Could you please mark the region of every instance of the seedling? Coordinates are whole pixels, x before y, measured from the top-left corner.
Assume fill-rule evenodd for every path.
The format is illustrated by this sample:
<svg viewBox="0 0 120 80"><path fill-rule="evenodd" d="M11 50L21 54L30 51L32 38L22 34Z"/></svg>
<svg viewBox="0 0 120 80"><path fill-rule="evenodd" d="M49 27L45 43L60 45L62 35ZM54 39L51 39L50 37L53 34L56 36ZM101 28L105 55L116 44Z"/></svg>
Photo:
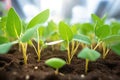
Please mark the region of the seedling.
<svg viewBox="0 0 120 80"><path fill-rule="evenodd" d="M94 14L92 14L92 18L95 23L95 34L97 38L98 42L97 40L97 47L101 45L103 49L103 59L105 59L105 58L108 53L110 49L109 49L104 41L104 39L111 35L111 29L109 25L104 24L106 16L105 18L105 16L101 19L97 16Z"/></svg>
<svg viewBox="0 0 120 80"><path fill-rule="evenodd" d="M111 48L115 53L119 55L120 53L119 51L120 47L119 42L120 44L120 35L113 35L109 36L103 40L110 48L111 46ZM105 57L107 55L106 53Z"/></svg>
<svg viewBox="0 0 120 80"><path fill-rule="evenodd" d="M24 38L27 39L27 38L26 38L27 36L32 36L29 33L31 33L31 31L35 33L35 37L34 38L35 38L35 40L37 42L37 49L34 44L32 43L33 48L34 48L38 57L38 60L37 60L39 62L40 61L40 57L41 57L41 51L44 45L44 42L45 40L43 39L44 36L42 34L44 33L45 30L44 30L44 27L41 27L41 24L44 23L48 18L49 17L49 10L48 9L38 14L37 16L34 17L33 19L29 22L29 24L28 24L27 29L31 29L31 31L29 31L27 35L26 34ZM31 39L29 37L28 40L26 40L27 41ZM34 28L34 30L30 28ZM37 25L37 27L35 27ZM35 27L35 28L34 27Z"/></svg>
<svg viewBox="0 0 120 80"><path fill-rule="evenodd" d="M50 10L46 10L40 13L31 20L28 24L26 28L22 26L22 25L21 21L19 17L13 8L11 8L8 13L7 21L6 26L6 32L10 39L10 40L15 41L13 40L17 40L17 44L18 43L21 45L23 54L24 62L26 65L27 63L27 46L29 41L30 41L34 34L40 26L40 25L46 21L48 17L49 11ZM0 47L7 46L7 44L9 45L8 46L6 50L4 49L5 50L1 53L5 52L9 51L8 50L12 45L12 43L7 43L2 45L0 45L2 46ZM4 39L3 36L2 38Z"/></svg>
<svg viewBox="0 0 120 80"><path fill-rule="evenodd" d="M89 61L95 61L100 57L100 53L92 49L90 49L87 47L83 49L83 50L79 52L77 57L79 58L86 59L85 72L86 74L88 70L88 65Z"/></svg>
<svg viewBox="0 0 120 80"><path fill-rule="evenodd" d="M46 59L45 64L51 67L56 69L55 74L57 75L59 73L59 69L65 65L66 63L63 59L57 58L51 58L47 60Z"/></svg>
<svg viewBox="0 0 120 80"><path fill-rule="evenodd" d="M74 34L71 29L67 24L62 21L59 23L59 32L61 37L64 41L65 45L65 47L67 50L67 54L68 60L67 58L67 63L70 64L72 59L76 52L78 48L80 43L79 42L87 44L91 44L91 42L88 37L87 37L84 35L76 34L75 36L75 32ZM72 45L72 49L70 51L70 41ZM75 40L76 42L76 47L75 44Z"/></svg>
<svg viewBox="0 0 120 80"><path fill-rule="evenodd" d="M60 22L59 25L59 32L61 37L65 42L66 46L65 44L67 51L67 57L68 55L67 63L70 64L71 60L70 62L71 58L70 48L69 44L73 37L73 34L69 26L63 22Z"/></svg>

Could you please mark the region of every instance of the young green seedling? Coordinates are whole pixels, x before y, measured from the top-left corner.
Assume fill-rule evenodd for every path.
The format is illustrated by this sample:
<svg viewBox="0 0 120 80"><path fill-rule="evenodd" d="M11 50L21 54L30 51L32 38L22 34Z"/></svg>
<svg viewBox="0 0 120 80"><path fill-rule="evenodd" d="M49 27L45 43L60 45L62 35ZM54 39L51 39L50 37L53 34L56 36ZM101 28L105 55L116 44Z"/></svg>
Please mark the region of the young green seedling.
<svg viewBox="0 0 120 80"><path fill-rule="evenodd" d="M37 47L35 47L35 46L32 42L32 45L38 57L37 61L40 62L41 54L41 52L46 45L45 46L45 41L46 39L44 35L45 27L41 27L43 26L39 27L39 30L38 28L35 36L37 37L34 37L34 39L37 43Z"/></svg>
<svg viewBox="0 0 120 80"><path fill-rule="evenodd" d="M105 18L105 16L101 19L97 16L94 14L92 14L92 18L95 23L95 35L98 39L96 48L95 49L99 46L101 45L103 49L103 60L105 58L108 53L110 49L108 48L107 48L106 44L103 40L109 36L111 35L111 29L109 25L106 25L104 24L106 16Z"/></svg>
<svg viewBox="0 0 120 80"><path fill-rule="evenodd" d="M31 37L31 32L33 36L33 33L35 33L35 40L37 43L37 49L33 43L32 44L32 45L35 50L38 57L38 63L40 61L41 53L41 51L44 45L44 41L46 41L41 37L44 37L43 34L45 30L44 29L46 28L42 27L41 28L41 24L47 21L47 20L49 16L49 10L47 9L48 10L44 10L44 11L40 13L32 19L29 23L27 27L27 30L31 30L27 32L25 36L24 34L24 38L23 36L22 40L25 39L24 42L26 42L30 40L32 36L33 37L32 35Z"/></svg>
<svg viewBox="0 0 120 80"><path fill-rule="evenodd" d="M61 37L65 42L66 46L65 44L67 51L67 58L68 56L67 63L70 64L71 63L71 59L70 46L69 47L70 43L71 39L72 41L73 35L73 34L69 26L62 21L59 23L59 32Z"/></svg>
<svg viewBox="0 0 120 80"><path fill-rule="evenodd" d="M27 46L29 41L30 41L34 34L40 26L40 24L45 22L48 17L49 16L45 14L48 14L49 10L46 10L40 13L31 20L28 24L26 28L23 27L21 23L21 21L19 17L16 12L15 12L13 8L11 8L8 13L7 21L6 26L6 31L8 35L11 39L11 40L16 39L17 39L19 44L21 45L22 49L23 56L24 60L24 63L27 64Z"/></svg>
<svg viewBox="0 0 120 80"><path fill-rule="evenodd" d="M59 32L61 37L64 41L65 45L65 47L67 50L67 57L68 55L67 63L70 64L72 59L76 52L78 48L80 43L84 43L89 45L90 43L91 45L91 42L87 36L79 34L75 34L74 31L72 32L71 28L66 24L64 22L60 22L59 25ZM72 49L70 49L70 48L70 43L71 41ZM76 43L76 47L75 45Z"/></svg>
<svg viewBox="0 0 120 80"><path fill-rule="evenodd" d="M95 61L100 57L100 53L92 49L90 49L87 47L83 49L83 50L79 52L77 57L79 58L86 59L85 72L86 74L88 70L88 65L89 61Z"/></svg>
<svg viewBox="0 0 120 80"><path fill-rule="evenodd" d="M47 60L46 59L45 64L51 67L56 69L55 74L57 75L59 73L59 69L65 65L66 63L63 59L57 58L51 58Z"/></svg>
<svg viewBox="0 0 120 80"><path fill-rule="evenodd" d="M11 8L8 13L7 21L6 26L6 30L7 34L11 40L16 40L17 39L20 46L18 46L23 48L21 48L22 50L24 60L24 64L27 64L27 43L25 43L21 41L21 37L23 36L23 27L21 21L19 17L13 8Z"/></svg>
<svg viewBox="0 0 120 80"><path fill-rule="evenodd" d="M120 42L120 35L113 35L109 36L107 38L103 39L103 40L109 48L110 46L111 48L114 52L117 52L115 53L119 55L120 54L119 50L120 48L120 44L119 46ZM105 59L105 57L107 54L107 52L104 57Z"/></svg>

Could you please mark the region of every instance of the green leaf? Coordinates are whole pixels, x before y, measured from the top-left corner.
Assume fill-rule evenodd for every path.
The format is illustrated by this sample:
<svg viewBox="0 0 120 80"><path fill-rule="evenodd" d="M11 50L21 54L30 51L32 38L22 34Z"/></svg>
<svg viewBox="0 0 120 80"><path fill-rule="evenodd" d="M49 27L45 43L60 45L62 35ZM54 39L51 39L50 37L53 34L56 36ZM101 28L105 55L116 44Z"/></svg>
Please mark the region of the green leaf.
<svg viewBox="0 0 120 80"><path fill-rule="evenodd" d="M94 50L88 48L84 48L81 52L79 52L77 57L79 57L77 58L87 59L91 61L95 61L100 57L100 53Z"/></svg>
<svg viewBox="0 0 120 80"><path fill-rule="evenodd" d="M36 31L40 25L36 25L36 26L29 29L25 31L25 33L21 36L20 41L24 42L28 42L33 36Z"/></svg>
<svg viewBox="0 0 120 80"><path fill-rule="evenodd" d="M115 45L114 45L111 47L112 51L113 51L120 56L120 43Z"/></svg>
<svg viewBox="0 0 120 80"><path fill-rule="evenodd" d="M116 35L120 33L120 23L118 22L112 22L111 27L111 29L112 35Z"/></svg>
<svg viewBox="0 0 120 80"><path fill-rule="evenodd" d="M97 15L93 14L91 16L94 23L98 22L97 23L98 25L102 25L104 23Z"/></svg>
<svg viewBox="0 0 120 80"><path fill-rule="evenodd" d="M59 32L62 39L67 41L71 41L73 37L73 34L69 26L62 21L59 23Z"/></svg>
<svg viewBox="0 0 120 80"><path fill-rule="evenodd" d="M47 25L45 33L46 37L48 37L52 35L52 36L57 32L58 28L57 24L55 22L51 21L49 22L48 23L48 27Z"/></svg>
<svg viewBox="0 0 120 80"><path fill-rule="evenodd" d="M80 30L80 33L85 34L83 35L88 35L89 33L93 33L94 29L93 25L89 23L83 23L80 27L79 25Z"/></svg>
<svg viewBox="0 0 120 80"><path fill-rule="evenodd" d="M102 40L107 44L110 45L114 45L120 43L120 35L112 35L110 36L109 36Z"/></svg>
<svg viewBox="0 0 120 80"><path fill-rule="evenodd" d="M44 23L48 18L49 16L49 10L48 9L41 12L32 19L29 23L27 27L27 29L28 29L37 25L38 24Z"/></svg>
<svg viewBox="0 0 120 80"><path fill-rule="evenodd" d="M63 59L57 58L51 58L47 60L46 59L45 64L53 68L58 69L64 66L66 63Z"/></svg>
<svg viewBox="0 0 120 80"><path fill-rule="evenodd" d="M0 54L4 54L8 52L12 45L17 43L17 41L13 41L15 42L11 42L5 43L0 45Z"/></svg>
<svg viewBox="0 0 120 80"><path fill-rule="evenodd" d="M76 34L73 38L74 41L76 41L90 45L91 43L90 39L86 36L81 34Z"/></svg>
<svg viewBox="0 0 120 80"><path fill-rule="evenodd" d="M46 39L45 33L46 29L46 27L42 26L40 26L38 30L39 32L39 37L40 39L45 41Z"/></svg>
<svg viewBox="0 0 120 80"><path fill-rule="evenodd" d="M9 41L6 37L0 36L0 44L1 44L5 43Z"/></svg>
<svg viewBox="0 0 120 80"><path fill-rule="evenodd" d="M75 24L71 26L71 28L73 35L77 34L79 29L78 24Z"/></svg>
<svg viewBox="0 0 120 80"><path fill-rule="evenodd" d="M13 8L11 8L8 13L7 21L6 25L6 29L7 33L10 37L18 38L20 36L21 32L21 27L22 29L21 25L21 21L19 17Z"/></svg>
<svg viewBox="0 0 120 80"><path fill-rule="evenodd" d="M101 20L102 20L103 24L106 20L108 15L106 14L104 14Z"/></svg>
<svg viewBox="0 0 120 80"><path fill-rule="evenodd" d="M108 25L104 25L95 29L95 34L98 38L102 40L104 38L105 38L110 35L110 27Z"/></svg>

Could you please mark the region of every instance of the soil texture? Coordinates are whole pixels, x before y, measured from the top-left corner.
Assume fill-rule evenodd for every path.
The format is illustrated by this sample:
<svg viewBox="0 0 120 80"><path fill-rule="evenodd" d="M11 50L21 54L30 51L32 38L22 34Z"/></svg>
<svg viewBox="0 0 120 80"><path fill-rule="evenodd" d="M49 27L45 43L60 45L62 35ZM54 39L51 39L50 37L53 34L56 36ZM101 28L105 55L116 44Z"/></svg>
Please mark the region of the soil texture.
<svg viewBox="0 0 120 80"><path fill-rule="evenodd" d="M16 45L11 48L11 50L6 54L1 54L0 57L0 80L120 80L120 56L116 55L114 52L110 51L106 58L104 59L101 58L94 62L90 62L89 65L88 72L89 73L85 74L85 60L77 58L77 53L72 60L71 64L69 65L67 64L60 69L59 70L60 73L57 75L54 74L55 69L52 68L46 65L45 64L45 60L46 60L53 57L57 57L61 58L65 60L67 59L67 52L65 51L61 51L57 49L57 48L53 50L51 47L49 47L43 50L41 54L41 61L39 62L37 62L37 56L33 48L32 47L28 47L27 56L28 54L28 64L26 65L24 65L23 61L22 52L19 51L18 46L19 45ZM82 50L80 49L80 47L78 51Z"/></svg>

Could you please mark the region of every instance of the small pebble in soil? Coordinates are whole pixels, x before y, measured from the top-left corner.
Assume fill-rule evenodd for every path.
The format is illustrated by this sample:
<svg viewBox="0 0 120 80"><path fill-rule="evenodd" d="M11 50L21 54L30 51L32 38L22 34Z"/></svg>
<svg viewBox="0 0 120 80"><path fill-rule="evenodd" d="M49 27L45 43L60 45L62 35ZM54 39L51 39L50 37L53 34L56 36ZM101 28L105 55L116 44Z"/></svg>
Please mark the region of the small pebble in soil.
<svg viewBox="0 0 120 80"><path fill-rule="evenodd" d="M13 72L13 75L17 75L17 72Z"/></svg>
<svg viewBox="0 0 120 80"><path fill-rule="evenodd" d="M29 80L30 78L29 74L28 76L27 74L25 77L25 80Z"/></svg>
<svg viewBox="0 0 120 80"><path fill-rule="evenodd" d="M34 69L37 70L38 68L38 66L35 66Z"/></svg>
<svg viewBox="0 0 120 80"><path fill-rule="evenodd" d="M81 74L81 78L85 78L85 75L83 74Z"/></svg>

